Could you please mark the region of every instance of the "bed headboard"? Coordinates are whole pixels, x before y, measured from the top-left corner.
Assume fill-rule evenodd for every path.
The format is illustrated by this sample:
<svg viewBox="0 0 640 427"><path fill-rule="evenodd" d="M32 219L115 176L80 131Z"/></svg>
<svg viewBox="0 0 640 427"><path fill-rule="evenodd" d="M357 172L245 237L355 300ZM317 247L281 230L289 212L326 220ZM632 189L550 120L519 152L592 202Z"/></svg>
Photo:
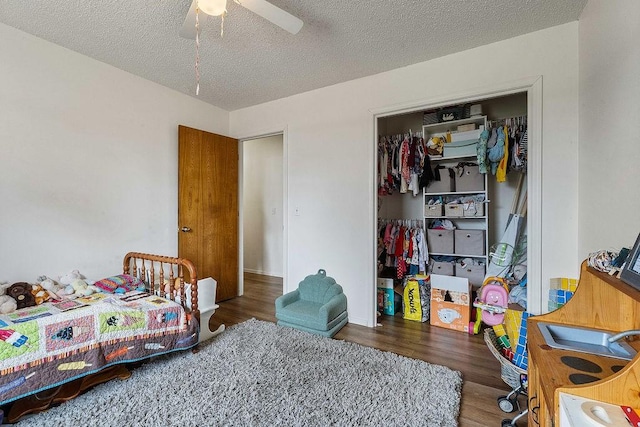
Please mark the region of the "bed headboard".
<svg viewBox="0 0 640 427"><path fill-rule="evenodd" d="M146 284L148 292L177 302L187 309L189 302L191 314L200 322L200 313L198 309L197 271L193 263L187 259L135 252L131 252L125 255L123 262L123 273L135 276ZM165 283L171 284L168 294L165 290ZM190 295L186 296L187 286Z"/></svg>

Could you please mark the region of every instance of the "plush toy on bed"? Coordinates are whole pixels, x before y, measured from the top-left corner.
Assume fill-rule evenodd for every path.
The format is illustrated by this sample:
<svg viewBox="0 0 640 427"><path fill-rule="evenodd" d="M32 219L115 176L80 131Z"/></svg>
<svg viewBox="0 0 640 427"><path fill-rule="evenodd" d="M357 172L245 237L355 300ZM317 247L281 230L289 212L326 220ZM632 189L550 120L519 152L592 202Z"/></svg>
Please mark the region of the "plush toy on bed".
<svg viewBox="0 0 640 427"><path fill-rule="evenodd" d="M25 282L19 282L13 284L7 288L6 293L15 299L17 303L17 308L19 309L36 305L35 297L32 295L31 290L32 289L31 285Z"/></svg>
<svg viewBox="0 0 640 427"><path fill-rule="evenodd" d="M62 299L66 295L65 288L52 279L48 277L43 275L38 277L37 283L45 289L48 293L50 298L58 300Z"/></svg>
<svg viewBox="0 0 640 427"><path fill-rule="evenodd" d="M8 295L6 295L6 291L11 285L7 283L6 284L0 283L0 313L3 314L11 313L17 309L17 304L16 300L12 297Z"/></svg>
<svg viewBox="0 0 640 427"><path fill-rule="evenodd" d="M31 293L34 297L36 305L39 305L49 300L50 296L49 294L41 285L37 284L32 284L31 287Z"/></svg>
<svg viewBox="0 0 640 427"><path fill-rule="evenodd" d="M76 279L70 284L74 291L73 295L69 295L70 298L86 297L100 291L97 287L90 285L83 279Z"/></svg>
<svg viewBox="0 0 640 427"><path fill-rule="evenodd" d="M78 270L73 270L68 273L60 276L58 281L64 288L63 295L71 295L75 293L75 291L71 285L73 281L78 279L82 279L82 278Z"/></svg>
<svg viewBox="0 0 640 427"><path fill-rule="evenodd" d="M88 296L100 290L94 286L90 286L83 278L77 269L72 271L60 277L59 281L61 285L65 286L64 290L62 293L64 298L73 299L80 297Z"/></svg>

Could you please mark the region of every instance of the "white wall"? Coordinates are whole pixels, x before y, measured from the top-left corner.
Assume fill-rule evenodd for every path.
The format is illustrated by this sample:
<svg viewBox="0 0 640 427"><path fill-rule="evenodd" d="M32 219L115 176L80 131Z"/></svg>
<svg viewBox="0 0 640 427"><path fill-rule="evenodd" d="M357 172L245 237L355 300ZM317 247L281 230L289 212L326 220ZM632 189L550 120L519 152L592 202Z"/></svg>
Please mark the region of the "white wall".
<svg viewBox="0 0 640 427"><path fill-rule="evenodd" d="M243 236L244 270L249 272L279 277L283 276L283 139L282 135L242 141L243 157Z"/></svg>
<svg viewBox="0 0 640 427"><path fill-rule="evenodd" d="M294 288L305 276L323 268L343 286L349 302L349 321L371 326L374 303L374 180L375 145L373 111L431 99L453 98L459 93L534 76L543 76L542 229L531 231L542 234L542 287L548 287L549 277L577 275L579 264L577 253L577 129L578 23L574 22L426 62L236 111L230 113L230 132L237 137L260 134L262 129L287 128L289 209L287 213L288 231L287 290ZM294 216L292 211L298 205L302 215Z"/></svg>
<svg viewBox="0 0 640 427"><path fill-rule="evenodd" d="M638 121L640 117L640 50L637 43L640 38L640 3L636 0L618 0L614 2L602 0L590 0L580 16L579 27L579 181L579 253L582 258L597 250L631 247L640 231L640 169L638 163L640 159L640 133Z"/></svg>
<svg viewBox="0 0 640 427"><path fill-rule="evenodd" d="M34 281L41 273L56 277L75 267L91 279L121 273L122 258L127 251L144 251L177 256L177 125L181 124L223 134L228 134L228 113L197 100L4 25L0 24L0 154L2 161L0 172L0 281Z"/></svg>

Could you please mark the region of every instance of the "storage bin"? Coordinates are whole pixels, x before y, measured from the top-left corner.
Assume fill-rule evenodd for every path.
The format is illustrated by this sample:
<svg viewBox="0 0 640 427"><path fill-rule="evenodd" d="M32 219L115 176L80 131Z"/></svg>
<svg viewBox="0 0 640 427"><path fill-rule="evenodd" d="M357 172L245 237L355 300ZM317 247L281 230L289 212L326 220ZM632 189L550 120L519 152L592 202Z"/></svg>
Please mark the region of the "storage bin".
<svg viewBox="0 0 640 427"><path fill-rule="evenodd" d="M443 157L455 157L472 156L477 155L477 146L478 140L476 139L474 140L466 140L448 143L445 143L443 153Z"/></svg>
<svg viewBox="0 0 640 427"><path fill-rule="evenodd" d="M452 217L461 217L464 215L463 206L462 204L453 203L449 203L444 206L444 208L445 216Z"/></svg>
<svg viewBox="0 0 640 427"><path fill-rule="evenodd" d="M454 275L454 262L446 262L436 261L430 258L429 267L429 274L450 275Z"/></svg>
<svg viewBox="0 0 640 427"><path fill-rule="evenodd" d="M425 217L439 217L443 216L443 206L442 204L438 204L436 205L425 205L425 209L424 214Z"/></svg>
<svg viewBox="0 0 640 427"><path fill-rule="evenodd" d="M432 111L434 112L424 112L423 115L423 125L429 125L438 123L438 115L436 111Z"/></svg>
<svg viewBox="0 0 640 427"><path fill-rule="evenodd" d="M471 131L476 129L476 125L473 123L468 123L470 124L466 124L457 126L457 130L458 132L462 132Z"/></svg>
<svg viewBox="0 0 640 427"><path fill-rule="evenodd" d="M480 217L484 216L484 202L466 202L461 205L463 210L463 217Z"/></svg>
<svg viewBox="0 0 640 427"><path fill-rule="evenodd" d="M457 192L478 191L485 191L485 175L480 173L477 165L462 164L455 167L455 187Z"/></svg>
<svg viewBox="0 0 640 427"><path fill-rule="evenodd" d="M480 139L481 131L475 128L475 124L470 124L461 126L471 126L471 130L466 130L454 132L451 133L451 144L462 142L467 142L469 141L476 142Z"/></svg>
<svg viewBox="0 0 640 427"><path fill-rule="evenodd" d="M426 188L426 193L445 193L454 191L454 172L452 168L448 168L441 165L435 167L434 173L437 171L439 174L440 178L439 182L435 180L430 182Z"/></svg>
<svg viewBox="0 0 640 427"><path fill-rule="evenodd" d="M454 230L454 244L455 254L466 255L485 255L485 230Z"/></svg>
<svg viewBox="0 0 640 427"><path fill-rule="evenodd" d="M429 253L454 254L454 230L436 229L427 229L427 242Z"/></svg>
<svg viewBox="0 0 640 427"><path fill-rule="evenodd" d="M455 266L455 276L458 277L467 278L470 284L476 287L482 286L484 279L486 273L484 265L477 265L467 264L463 266L457 263Z"/></svg>
<svg viewBox="0 0 640 427"><path fill-rule="evenodd" d="M461 107L449 107L441 109L437 112L438 116L438 122L445 122L462 119L463 117L464 109Z"/></svg>

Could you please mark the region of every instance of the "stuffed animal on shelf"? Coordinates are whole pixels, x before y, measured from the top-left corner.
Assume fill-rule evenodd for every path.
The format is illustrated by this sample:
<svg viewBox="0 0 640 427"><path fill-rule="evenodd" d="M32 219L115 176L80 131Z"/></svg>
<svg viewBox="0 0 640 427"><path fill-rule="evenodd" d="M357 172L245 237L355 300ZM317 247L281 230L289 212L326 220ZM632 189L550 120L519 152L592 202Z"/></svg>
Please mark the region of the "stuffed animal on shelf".
<svg viewBox="0 0 640 427"><path fill-rule="evenodd" d="M6 295L6 291L11 285L7 283L6 284L0 283L0 313L3 314L11 313L17 309L17 303L15 299L9 295Z"/></svg>
<svg viewBox="0 0 640 427"><path fill-rule="evenodd" d="M7 294L15 299L17 303L17 308L19 309L36 305L35 298L31 293L31 285L25 282L17 282L10 286L6 291Z"/></svg>
<svg viewBox="0 0 640 427"><path fill-rule="evenodd" d="M434 136L428 140L426 145L427 149L427 153L432 156L442 156L445 142L445 139L442 137Z"/></svg>

